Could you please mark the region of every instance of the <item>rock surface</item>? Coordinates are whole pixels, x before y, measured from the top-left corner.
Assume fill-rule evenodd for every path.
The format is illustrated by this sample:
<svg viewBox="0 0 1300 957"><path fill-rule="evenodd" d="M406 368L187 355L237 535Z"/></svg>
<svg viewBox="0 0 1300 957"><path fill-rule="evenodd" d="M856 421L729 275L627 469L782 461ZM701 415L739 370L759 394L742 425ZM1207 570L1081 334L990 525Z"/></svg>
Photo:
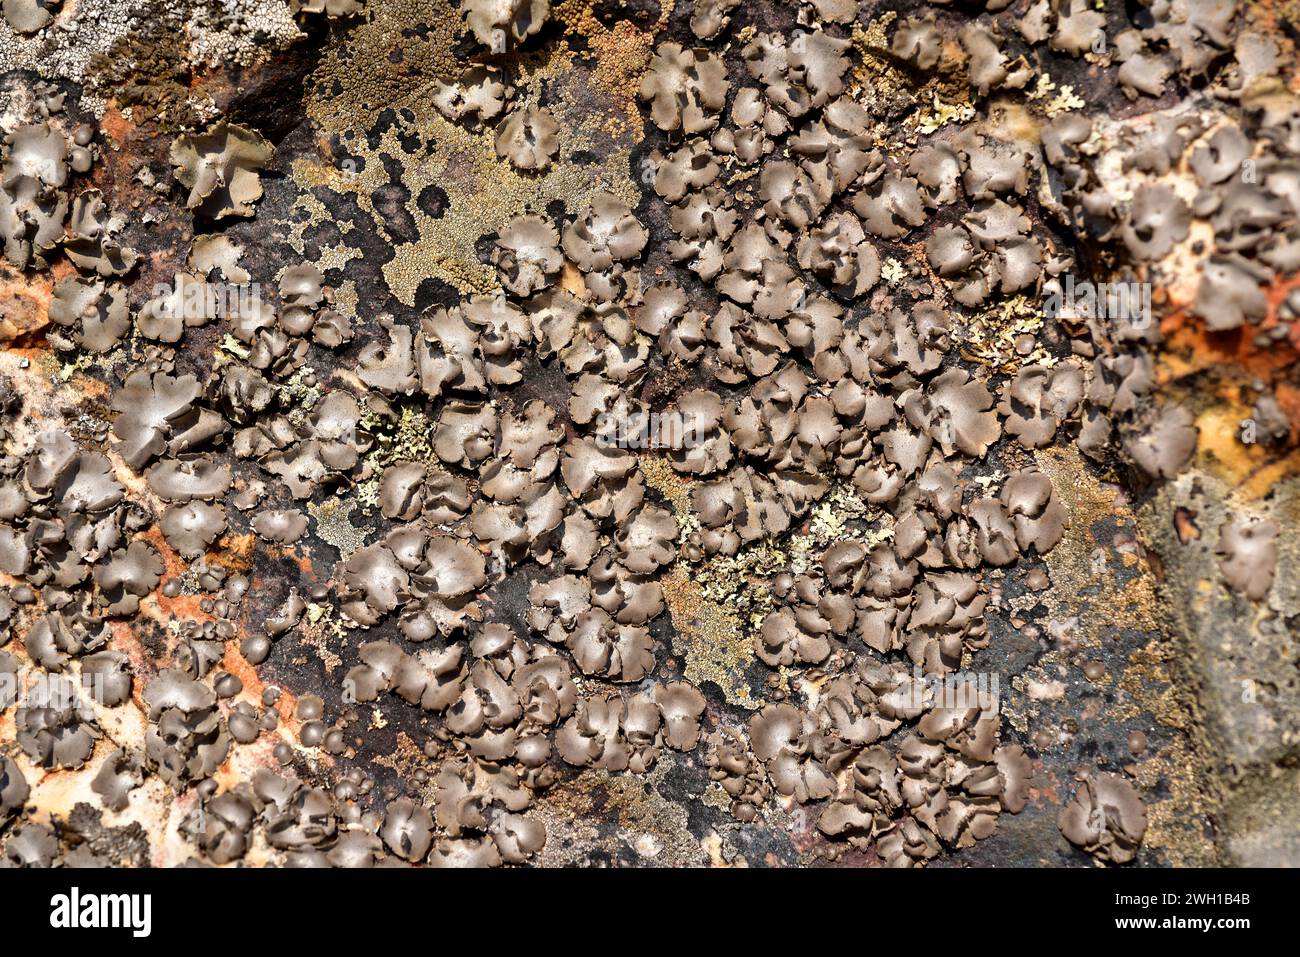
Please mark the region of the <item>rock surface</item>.
<svg viewBox="0 0 1300 957"><path fill-rule="evenodd" d="M0 864L15 865L271 864L908 866L1298 864L1300 825L1291 809L1300 726L1297 441L1300 437L1300 79L1288 7L1270 2L1088 7L1022 0L952 10L948 4L374 0L5 4L0 44Z"/></svg>

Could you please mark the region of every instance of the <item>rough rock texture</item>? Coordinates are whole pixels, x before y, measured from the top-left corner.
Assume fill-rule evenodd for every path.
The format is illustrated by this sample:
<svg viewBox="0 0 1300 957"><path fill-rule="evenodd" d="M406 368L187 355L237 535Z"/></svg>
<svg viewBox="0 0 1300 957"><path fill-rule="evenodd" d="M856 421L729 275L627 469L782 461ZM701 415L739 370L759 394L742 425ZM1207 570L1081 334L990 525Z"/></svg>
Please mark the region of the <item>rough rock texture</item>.
<svg viewBox="0 0 1300 957"><path fill-rule="evenodd" d="M4 3L0 54L0 865L274 864L907 866L1300 864L1300 826L1291 808L1300 735L1300 487L1300 106L1293 5L1272 2L1014 3L448 0L148 0L142 3Z"/></svg>

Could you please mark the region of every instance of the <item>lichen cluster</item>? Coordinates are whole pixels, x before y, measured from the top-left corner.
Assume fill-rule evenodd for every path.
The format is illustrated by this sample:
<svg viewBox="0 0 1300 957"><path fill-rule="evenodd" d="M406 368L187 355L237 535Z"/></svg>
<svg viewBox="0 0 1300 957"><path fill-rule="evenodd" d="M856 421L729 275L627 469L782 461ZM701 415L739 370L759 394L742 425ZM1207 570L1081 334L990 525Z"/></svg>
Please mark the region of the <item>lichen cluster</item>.
<svg viewBox="0 0 1300 957"><path fill-rule="evenodd" d="M2 859L13 864L98 863L43 805L43 790L78 780L113 828L161 814L195 859L221 864L498 866L537 863L576 789L681 769L717 831L763 827L799 809L820 856L913 867L986 841L1029 803L1043 740L1004 719L982 664L1050 582L1048 556L1072 529L1073 491L1035 457L1068 446L1094 471L1142 490L1185 474L1199 451L1195 397L1160 385L1166 328L1248 336L1259 347L1293 348L1300 242L1300 116L1277 41L1244 28L1234 3L1156 0L1131 22L1079 1L993 0L974 10L830 0L783 5L701 0L609 11L547 0L274 0L193 7L187 42L105 7L5 0L0 56L25 67L36 48L60 51L42 82L19 76L5 87L0 212L9 347L0 378L0 678L0 820ZM1061 796L1061 835L1100 862L1126 863L1142 852L1149 781L1109 756ZM1284 518L1263 508L1225 518L1211 541L1223 589L1265 604L1274 588ZM1285 447L1296 435L1282 399L1261 379L1250 397L1257 441ZM78 16L112 22L94 49L135 52L92 68L68 57L87 42ZM1138 115L1115 116L1086 99L1102 77ZM272 106L275 63L316 45ZM656 815L682 829L691 819L656 791ZM1017 686L1060 698L1050 676Z"/></svg>

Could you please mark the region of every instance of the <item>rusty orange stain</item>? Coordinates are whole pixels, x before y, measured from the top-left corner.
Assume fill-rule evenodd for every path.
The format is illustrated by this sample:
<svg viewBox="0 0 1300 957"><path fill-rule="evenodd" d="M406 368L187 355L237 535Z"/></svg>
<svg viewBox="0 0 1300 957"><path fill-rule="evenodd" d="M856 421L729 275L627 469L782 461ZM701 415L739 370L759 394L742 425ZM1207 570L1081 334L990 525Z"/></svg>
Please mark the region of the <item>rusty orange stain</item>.
<svg viewBox="0 0 1300 957"><path fill-rule="evenodd" d="M310 556L299 554L294 548L286 546L278 548L268 548L267 551L272 554L276 554L293 562L305 575L314 580L316 576L316 571Z"/></svg>
<svg viewBox="0 0 1300 957"><path fill-rule="evenodd" d="M1185 545L1191 541L1199 539L1201 535L1200 529L1195 522L1196 515L1188 509L1181 507L1175 511L1175 526L1180 542Z"/></svg>
<svg viewBox="0 0 1300 957"><path fill-rule="evenodd" d="M1161 331L1167 338L1156 369L1156 381L1162 388L1212 369L1219 377L1219 383L1209 392L1210 404L1198 414L1198 464L1249 497L1263 496L1275 483L1300 469L1300 451L1240 442L1240 424L1254 413L1241 387L1248 381L1260 380L1275 387L1277 400L1292 427L1287 446L1293 445L1300 434L1300 390L1287 382L1277 382L1284 370L1294 367L1300 357L1300 329L1293 329L1290 339L1256 344L1256 333L1277 327L1281 305L1300 285L1300 275L1275 279L1265 290L1269 312L1260 323L1220 332L1207 330L1204 320L1192 314L1190 303L1174 309L1161 321Z"/></svg>
<svg viewBox="0 0 1300 957"><path fill-rule="evenodd" d="M1300 436L1300 389L1290 383L1283 382L1277 384L1274 392L1276 401L1291 424L1291 430L1288 440L1288 444L1294 444Z"/></svg>
<svg viewBox="0 0 1300 957"><path fill-rule="evenodd" d="M202 621L207 620L213 620L213 616L203 611L200 606L204 596L194 594L186 595L180 595L170 599L159 591L154 596L158 609L169 617L185 618Z"/></svg>
<svg viewBox="0 0 1300 957"><path fill-rule="evenodd" d="M117 104L113 102L106 109L99 122L100 129L119 143L123 143L136 128L135 124L125 118Z"/></svg>
<svg viewBox="0 0 1300 957"><path fill-rule="evenodd" d="M219 550L209 553L209 561L219 564L229 572L245 572L251 567L253 554L256 548L256 537L252 532L242 534L230 533L218 540Z"/></svg>
<svg viewBox="0 0 1300 957"><path fill-rule="evenodd" d="M169 578L183 574L190 564L172 549L163 536L159 525L153 525L139 536L140 540L147 541L157 549L165 564L165 577Z"/></svg>
<svg viewBox="0 0 1300 957"><path fill-rule="evenodd" d="M224 670L238 678L242 682L244 691L259 699L268 685L261 680L255 667L246 660L235 642L227 642L221 662ZM281 726L287 730L294 731L298 723L294 715L297 698L292 692L276 684L281 693L274 707L281 720Z"/></svg>
<svg viewBox="0 0 1300 957"><path fill-rule="evenodd" d="M1212 332L1206 329L1202 321L1180 310L1161 324L1161 330L1166 336L1166 349L1157 372L1157 381L1161 386L1215 367L1235 367L1252 376L1270 378L1279 370L1295 362L1298 354L1285 346L1259 347L1253 343L1255 327L1244 327L1223 332Z"/></svg>
<svg viewBox="0 0 1300 957"><path fill-rule="evenodd" d="M1276 279L1265 291L1268 304L1268 316L1259 324L1221 332L1210 332L1201 317L1192 315L1189 304L1177 308L1162 320L1160 327L1167 340L1158 375L1160 385L1213 367L1234 366L1255 377L1271 379L1278 370L1293 365L1300 356L1300 329L1293 328L1290 343L1271 343L1265 346L1255 345L1255 332L1272 328L1278 324L1280 308L1292 291L1300 287L1300 275Z"/></svg>
<svg viewBox="0 0 1300 957"><path fill-rule="evenodd" d="M52 296L54 280L51 276L12 274L0 283L0 342L11 342L15 340L26 339L43 330L49 323L48 309Z"/></svg>
<svg viewBox="0 0 1300 957"><path fill-rule="evenodd" d="M160 668L171 664L170 658L157 659L144 648L131 624L125 620L113 620L108 623L112 636L109 648L127 654L133 672L137 679L132 682L131 699L141 711L147 713L143 697L144 688L147 682L139 679L155 673Z"/></svg>
<svg viewBox="0 0 1300 957"><path fill-rule="evenodd" d="M1248 497L1257 498L1267 493L1276 482L1300 470L1300 450L1293 449L1280 452L1261 443L1247 444L1239 441L1241 423L1253 414L1252 410L1228 394L1230 387L1219 390L1219 402L1202 412L1196 421L1200 432L1196 454L1198 466L1215 475Z"/></svg>

